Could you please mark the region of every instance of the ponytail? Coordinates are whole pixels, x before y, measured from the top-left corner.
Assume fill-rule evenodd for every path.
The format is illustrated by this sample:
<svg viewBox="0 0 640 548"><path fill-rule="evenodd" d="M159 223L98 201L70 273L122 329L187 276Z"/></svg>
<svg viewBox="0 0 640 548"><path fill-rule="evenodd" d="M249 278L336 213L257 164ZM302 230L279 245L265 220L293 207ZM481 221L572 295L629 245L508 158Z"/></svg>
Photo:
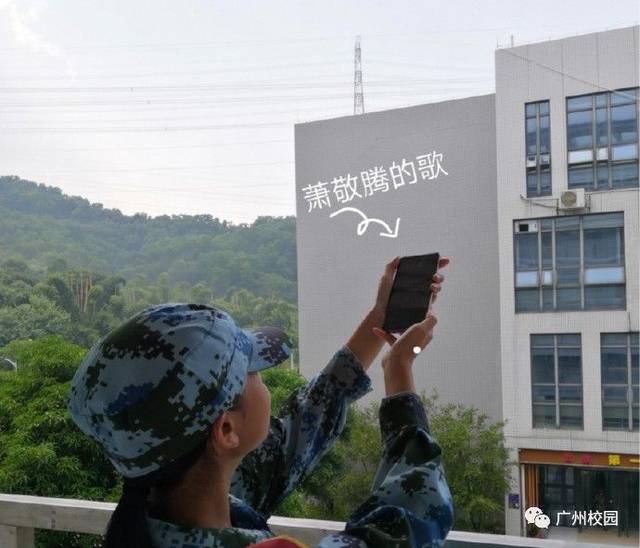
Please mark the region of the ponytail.
<svg viewBox="0 0 640 548"><path fill-rule="evenodd" d="M193 450L160 469L138 478L124 478L122 495L108 523L103 548L153 548L146 520L148 498L151 488L157 486L165 488L172 486L178 483L186 472L191 468L200 457L206 448L207 437L205 437Z"/></svg>

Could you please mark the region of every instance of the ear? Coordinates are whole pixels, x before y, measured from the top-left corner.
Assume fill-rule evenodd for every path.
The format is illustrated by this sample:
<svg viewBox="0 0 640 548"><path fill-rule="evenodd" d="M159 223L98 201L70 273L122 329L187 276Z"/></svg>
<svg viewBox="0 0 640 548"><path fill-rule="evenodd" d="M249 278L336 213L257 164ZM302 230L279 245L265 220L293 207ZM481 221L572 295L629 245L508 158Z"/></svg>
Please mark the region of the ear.
<svg viewBox="0 0 640 548"><path fill-rule="evenodd" d="M213 447L222 452L233 450L238 448L240 444L240 439L238 433L238 426L236 418L231 412L224 412L221 416L216 419L212 425L210 431L210 437Z"/></svg>

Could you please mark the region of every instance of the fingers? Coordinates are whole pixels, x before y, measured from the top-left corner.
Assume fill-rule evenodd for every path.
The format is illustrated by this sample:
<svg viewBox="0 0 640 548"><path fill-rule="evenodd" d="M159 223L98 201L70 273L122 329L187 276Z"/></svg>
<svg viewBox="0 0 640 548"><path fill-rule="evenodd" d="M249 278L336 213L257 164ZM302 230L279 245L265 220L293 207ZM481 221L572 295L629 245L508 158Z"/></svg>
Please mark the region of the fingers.
<svg viewBox="0 0 640 548"><path fill-rule="evenodd" d="M390 261L385 265L385 275L392 274L395 270L396 269L398 264L399 264L400 258L401 257L397 256Z"/></svg>
<svg viewBox="0 0 640 548"><path fill-rule="evenodd" d="M438 269L446 267L450 262L450 261L449 257L443 256L444 257L440 257L438 264Z"/></svg>

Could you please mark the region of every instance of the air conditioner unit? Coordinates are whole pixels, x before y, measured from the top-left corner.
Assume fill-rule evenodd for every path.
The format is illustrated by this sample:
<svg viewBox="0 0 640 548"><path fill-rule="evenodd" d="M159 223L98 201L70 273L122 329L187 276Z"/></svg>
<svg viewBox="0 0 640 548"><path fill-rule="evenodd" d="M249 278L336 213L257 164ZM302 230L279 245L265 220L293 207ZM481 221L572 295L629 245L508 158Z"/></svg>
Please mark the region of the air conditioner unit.
<svg viewBox="0 0 640 548"><path fill-rule="evenodd" d="M581 188L577 189L573 189L564 191L560 194L558 208L566 210L585 208L585 190Z"/></svg>

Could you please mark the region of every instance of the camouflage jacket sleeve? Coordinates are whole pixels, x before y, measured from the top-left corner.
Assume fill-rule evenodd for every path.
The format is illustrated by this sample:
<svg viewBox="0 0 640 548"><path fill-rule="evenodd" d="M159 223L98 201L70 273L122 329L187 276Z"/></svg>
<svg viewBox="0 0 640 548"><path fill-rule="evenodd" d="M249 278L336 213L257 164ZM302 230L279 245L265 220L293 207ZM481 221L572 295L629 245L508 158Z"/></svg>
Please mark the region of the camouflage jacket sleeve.
<svg viewBox="0 0 640 548"><path fill-rule="evenodd" d="M453 522L453 502L440 459L441 449L430 433L423 404L416 394L405 392L382 400L380 411L380 424L384 449L380 466L374 479L371 495L352 515L343 532L325 537L318 546L324 548L358 547L379 548L392 546L400 548L419 547L442 547Z"/></svg>
<svg viewBox="0 0 640 548"><path fill-rule="evenodd" d="M371 390L371 382L362 365L348 346L344 345L333 356L323 370L305 385L295 390L289 397L281 409L279 418L272 417L268 437L258 448L243 459L232 480L231 493L246 502L266 518L270 516L278 504L296 487L327 451L344 429L348 405Z"/></svg>

